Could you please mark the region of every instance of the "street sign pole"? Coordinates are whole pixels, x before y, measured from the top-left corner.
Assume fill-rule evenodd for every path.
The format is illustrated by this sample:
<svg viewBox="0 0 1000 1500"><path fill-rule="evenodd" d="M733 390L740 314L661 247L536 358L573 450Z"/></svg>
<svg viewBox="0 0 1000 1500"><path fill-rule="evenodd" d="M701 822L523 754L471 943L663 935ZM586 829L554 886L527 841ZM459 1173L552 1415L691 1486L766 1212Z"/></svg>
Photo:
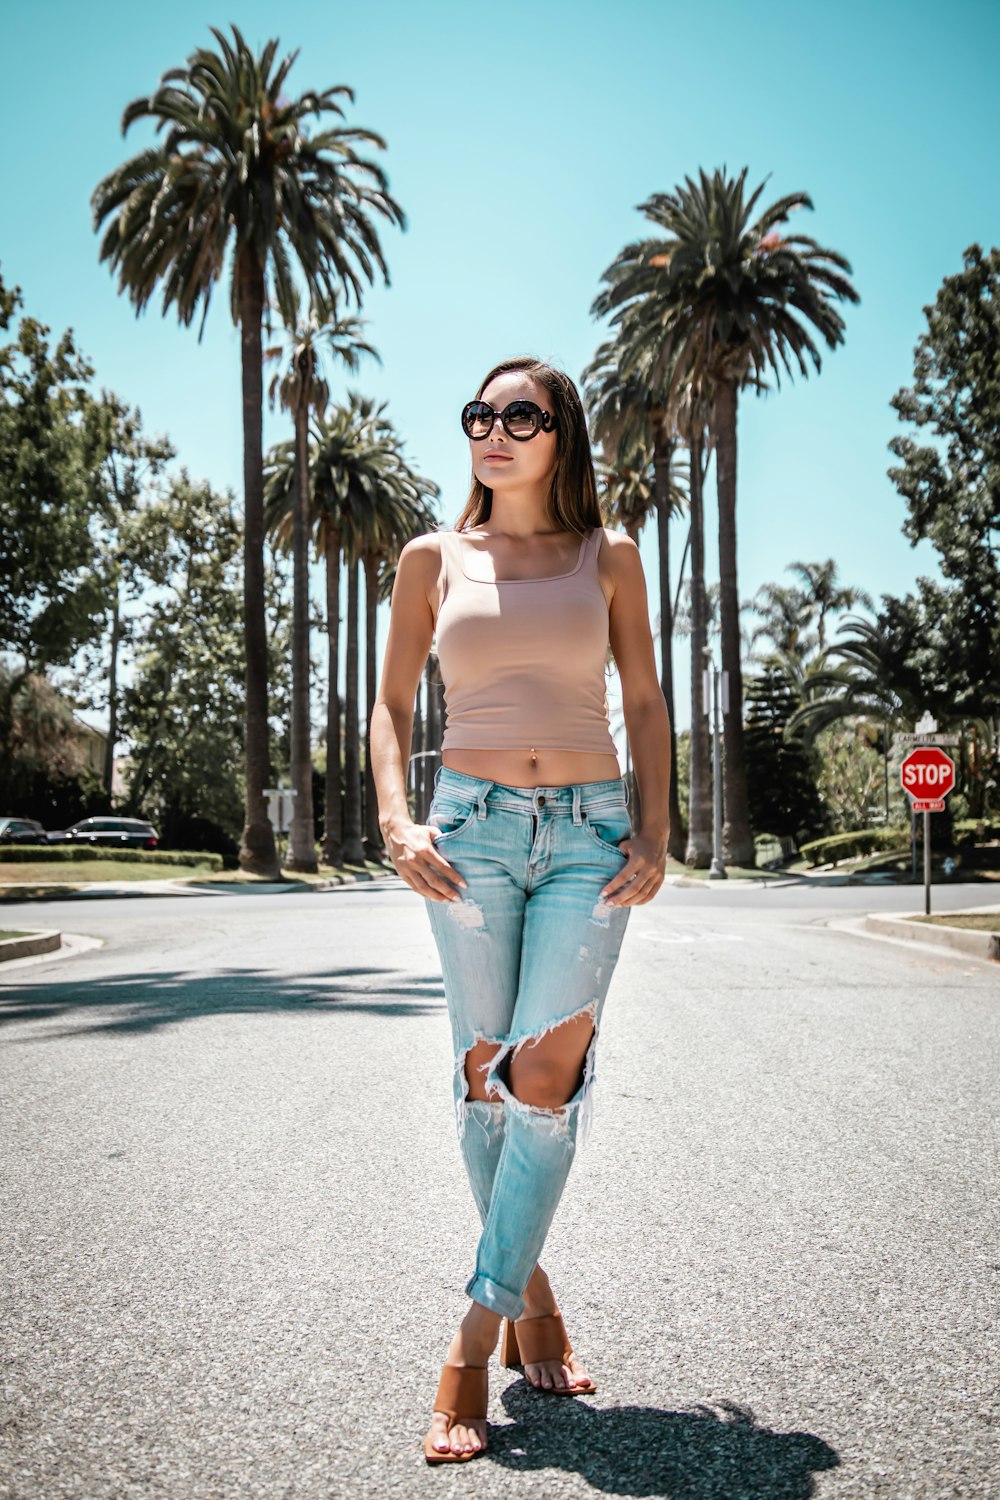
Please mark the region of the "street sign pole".
<svg viewBox="0 0 1000 1500"><path fill-rule="evenodd" d="M944 811L946 797L955 786L955 764L939 745L943 736L936 736L936 722L926 714L916 728L923 742L911 749L902 762L900 774L903 787L911 799L911 809L913 844L913 876L916 876L916 814L923 813L924 867L924 899L925 915L931 915L931 832L930 813ZM936 737L934 744L925 743L932 736Z"/></svg>

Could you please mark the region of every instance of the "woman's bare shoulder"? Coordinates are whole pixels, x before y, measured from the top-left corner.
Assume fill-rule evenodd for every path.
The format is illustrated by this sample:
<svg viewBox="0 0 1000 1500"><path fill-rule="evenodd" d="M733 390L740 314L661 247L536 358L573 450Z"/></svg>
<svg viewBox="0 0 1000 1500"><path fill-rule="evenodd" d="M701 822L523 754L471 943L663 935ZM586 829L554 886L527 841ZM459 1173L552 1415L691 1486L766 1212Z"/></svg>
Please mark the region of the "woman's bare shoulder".
<svg viewBox="0 0 1000 1500"><path fill-rule="evenodd" d="M442 531L435 530L411 538L400 551L399 563L406 561L415 569L425 569L431 572L435 571L442 557Z"/></svg>
<svg viewBox="0 0 1000 1500"><path fill-rule="evenodd" d="M635 542L623 531L606 526L602 528L604 538L601 548L602 553L606 552L611 565L616 571L620 569L627 573L629 569L639 566L639 550Z"/></svg>

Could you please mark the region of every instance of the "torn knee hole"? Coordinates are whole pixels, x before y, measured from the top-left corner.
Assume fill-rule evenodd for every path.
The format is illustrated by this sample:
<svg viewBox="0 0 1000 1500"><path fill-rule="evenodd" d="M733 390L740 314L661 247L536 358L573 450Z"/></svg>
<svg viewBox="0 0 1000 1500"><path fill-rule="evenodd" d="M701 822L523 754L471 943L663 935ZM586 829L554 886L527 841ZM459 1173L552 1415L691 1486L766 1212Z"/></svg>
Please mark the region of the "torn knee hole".
<svg viewBox="0 0 1000 1500"><path fill-rule="evenodd" d="M516 1045L510 1066L510 1091L515 1099L526 1106L546 1110L561 1110L571 1103L584 1087L590 1071L588 1064L592 1054L596 1036L596 1004L592 1003L581 1012L557 1022L536 1036L524 1038Z"/></svg>
<svg viewBox="0 0 1000 1500"><path fill-rule="evenodd" d="M466 1100L495 1102L500 1096L489 1082L486 1075L492 1067L497 1056L503 1049L503 1043L481 1039L468 1048L464 1054L463 1067Z"/></svg>

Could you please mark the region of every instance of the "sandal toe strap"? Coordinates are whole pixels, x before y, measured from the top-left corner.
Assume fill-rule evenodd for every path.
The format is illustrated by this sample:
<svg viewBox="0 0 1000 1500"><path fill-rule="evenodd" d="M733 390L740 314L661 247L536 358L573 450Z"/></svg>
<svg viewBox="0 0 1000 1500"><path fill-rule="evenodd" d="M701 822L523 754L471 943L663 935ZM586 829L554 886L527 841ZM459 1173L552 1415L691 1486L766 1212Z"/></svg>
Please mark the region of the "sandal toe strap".
<svg viewBox="0 0 1000 1500"><path fill-rule="evenodd" d="M517 1321L516 1334L521 1362L538 1363L542 1361L560 1359L566 1363L572 1351L561 1315L557 1313Z"/></svg>
<svg viewBox="0 0 1000 1500"><path fill-rule="evenodd" d="M482 1420L486 1418L488 1405L488 1368L460 1366L445 1363L442 1370L433 1410L446 1413L452 1419Z"/></svg>

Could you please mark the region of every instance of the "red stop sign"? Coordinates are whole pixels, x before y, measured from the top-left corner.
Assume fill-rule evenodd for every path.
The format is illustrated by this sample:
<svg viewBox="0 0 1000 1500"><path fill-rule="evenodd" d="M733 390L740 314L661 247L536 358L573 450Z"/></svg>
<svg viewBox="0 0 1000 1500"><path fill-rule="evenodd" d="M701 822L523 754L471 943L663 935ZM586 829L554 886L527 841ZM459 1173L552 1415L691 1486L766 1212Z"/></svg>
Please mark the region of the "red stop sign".
<svg viewBox="0 0 1000 1500"><path fill-rule="evenodd" d="M904 790L917 800L941 800L953 789L955 782L955 768L953 760L938 747L919 747L910 751L903 760L900 774Z"/></svg>

